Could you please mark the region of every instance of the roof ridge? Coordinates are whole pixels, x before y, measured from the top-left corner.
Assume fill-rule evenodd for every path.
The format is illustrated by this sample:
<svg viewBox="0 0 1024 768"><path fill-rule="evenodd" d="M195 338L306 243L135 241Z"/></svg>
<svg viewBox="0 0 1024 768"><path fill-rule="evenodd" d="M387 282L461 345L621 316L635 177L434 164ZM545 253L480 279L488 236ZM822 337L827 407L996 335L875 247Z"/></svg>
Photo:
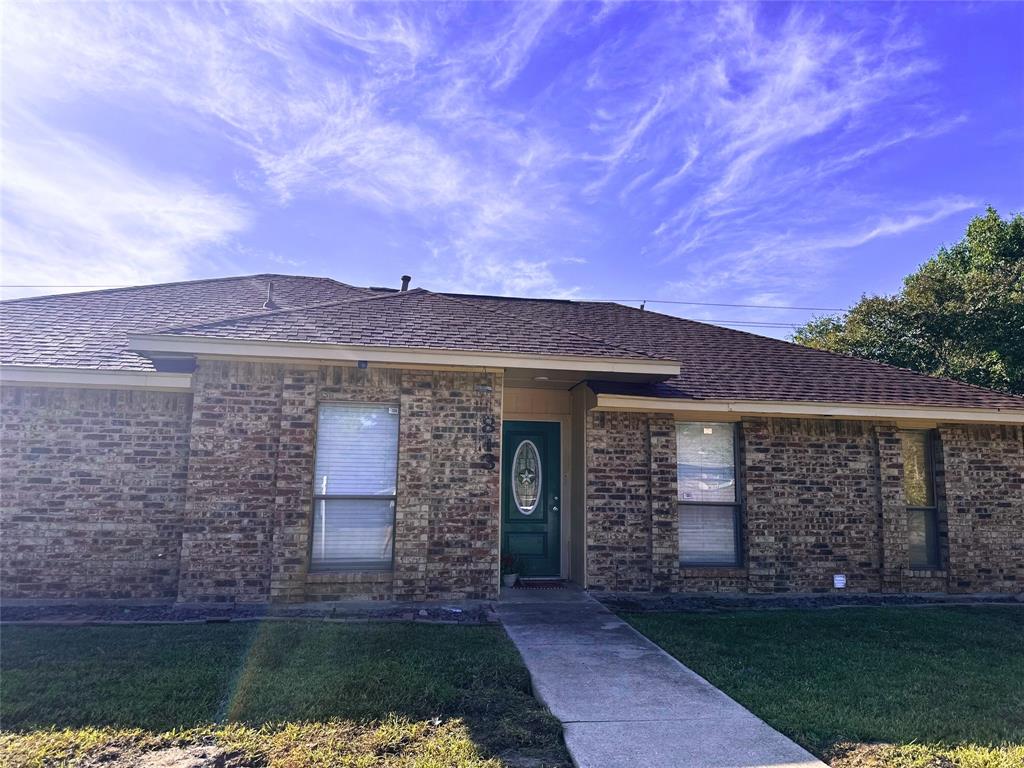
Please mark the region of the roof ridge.
<svg viewBox="0 0 1024 768"><path fill-rule="evenodd" d="M257 273L211 278L203 278L191 280L174 281L165 283L134 285L92 290L31 296L0 300L0 305L49 299L85 296L122 292L127 292L145 289L223 282L236 280L285 278L315 280L328 280L338 285L364 292L365 288L342 282L331 277L277 273Z"/></svg>
<svg viewBox="0 0 1024 768"><path fill-rule="evenodd" d="M658 360L669 360L670 358L658 357L647 352L635 349L608 340L602 337L583 334L571 329L559 326L532 318L519 316L496 308L483 306L484 310L493 313L523 321L548 329L556 329L564 333L568 333L591 342L597 342L618 349L637 354L649 359ZM447 294L432 294L437 295L447 300L474 307L479 306Z"/></svg>
<svg viewBox="0 0 1024 768"><path fill-rule="evenodd" d="M147 334L170 334L190 330L197 330L211 328L234 322L284 314L306 310L332 306L365 300L365 297L354 297L347 299L338 299L330 301L292 307L288 307L244 313L213 321L175 326L169 326L156 328L143 332Z"/></svg>
<svg viewBox="0 0 1024 768"><path fill-rule="evenodd" d="M378 295L365 295L310 304L244 313L213 321L176 326L169 326L148 331L145 333L162 334L171 334L177 331L197 330L211 328L239 321L248 320L345 304L379 300L418 293L428 292L421 288L417 288L408 291ZM363 290L355 286L346 286Z"/></svg>
<svg viewBox="0 0 1024 768"><path fill-rule="evenodd" d="M514 296L506 296L491 294L458 293L454 292L436 292L442 295L454 298L464 297L513 301L537 301L557 303L578 304L588 303L575 299L565 299L536 297Z"/></svg>
<svg viewBox="0 0 1024 768"><path fill-rule="evenodd" d="M842 359L859 361L873 364L936 381L960 385L982 391L988 394L993 394L1015 398L1024 401L1024 395L989 388L961 380L927 373L885 362L834 351L798 344L794 342L763 335L748 331L668 314L654 310L643 310L616 302L593 301L580 303L601 304L612 304L636 312L657 315L675 320L705 326L710 326L720 330L740 335L753 337L761 341L768 341L776 344L828 355Z"/></svg>
<svg viewBox="0 0 1024 768"><path fill-rule="evenodd" d="M398 289L392 290L389 289L389 292L375 295L370 295L355 299L355 301L363 302L366 301L380 301L389 299L393 299L416 295L425 294L436 295L435 293L421 287L417 287L403 291Z"/></svg>

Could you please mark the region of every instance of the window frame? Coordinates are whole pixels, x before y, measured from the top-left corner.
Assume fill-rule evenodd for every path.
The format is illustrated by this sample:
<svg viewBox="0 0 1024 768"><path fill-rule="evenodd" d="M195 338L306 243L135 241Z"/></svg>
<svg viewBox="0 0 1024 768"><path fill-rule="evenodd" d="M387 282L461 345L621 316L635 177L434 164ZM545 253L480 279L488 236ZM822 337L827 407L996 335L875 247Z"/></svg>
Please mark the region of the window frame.
<svg viewBox="0 0 1024 768"><path fill-rule="evenodd" d="M398 409L396 453L395 494L325 494L317 493L315 476L312 480L313 491L308 552L309 572L317 574L346 573L386 573L393 572L395 555L394 548L397 518L397 507L400 447L401 443L401 408L399 402L389 401L340 400L323 400L316 403L316 428L314 434L314 445L313 462L315 467L317 453L319 449L321 409L326 406L373 406ZM336 564L318 565L315 559L315 533L317 518L317 506L320 502L337 500L344 501L374 500L379 501L391 501L391 553L386 565L378 567L355 564L349 566Z"/></svg>
<svg viewBox="0 0 1024 768"><path fill-rule="evenodd" d="M903 440L902 435L912 433L924 435L925 468L927 475L927 483L932 503L928 506L906 504L908 536L907 551L910 570L942 570L942 549L940 539L938 488L936 482L936 464L935 460L936 434L935 429L902 429L901 434L901 447ZM922 512L926 514L926 540L929 521L933 532L931 547L928 553L929 561L925 563L913 562L909 540L910 515L915 512ZM901 487L905 503L907 500L905 480ZM905 478L906 469L901 450L901 461Z"/></svg>
<svg viewBox="0 0 1024 768"><path fill-rule="evenodd" d="M734 500L730 502L714 501L692 501L680 499L677 492L677 517L681 526L682 507L731 507L733 511L733 531L734 557L731 562L716 562L688 563L683 561L682 547L679 546L678 565L681 570L702 569L736 569L744 567L743 534L742 530L743 510L743 498L740 473L741 461L740 445L741 441L740 422L698 421L690 421L676 420L676 438L678 446L678 426L682 424L706 425L710 424L727 425L732 429L733 447ZM677 472L679 460L676 456Z"/></svg>

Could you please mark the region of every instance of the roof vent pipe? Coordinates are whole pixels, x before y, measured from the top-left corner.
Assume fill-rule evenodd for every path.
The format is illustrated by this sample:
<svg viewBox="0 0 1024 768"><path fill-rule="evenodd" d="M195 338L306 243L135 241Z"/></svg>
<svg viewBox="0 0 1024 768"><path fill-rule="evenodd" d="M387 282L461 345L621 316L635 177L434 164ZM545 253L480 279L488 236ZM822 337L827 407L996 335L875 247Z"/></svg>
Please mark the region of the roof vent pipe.
<svg viewBox="0 0 1024 768"><path fill-rule="evenodd" d="M407 291L409 287L409 284L412 278L408 275L403 275L401 278L401 291Z"/></svg>
<svg viewBox="0 0 1024 768"><path fill-rule="evenodd" d="M273 298L273 282L269 281L267 287L267 296L266 300L263 305L263 309L271 310L278 308Z"/></svg>

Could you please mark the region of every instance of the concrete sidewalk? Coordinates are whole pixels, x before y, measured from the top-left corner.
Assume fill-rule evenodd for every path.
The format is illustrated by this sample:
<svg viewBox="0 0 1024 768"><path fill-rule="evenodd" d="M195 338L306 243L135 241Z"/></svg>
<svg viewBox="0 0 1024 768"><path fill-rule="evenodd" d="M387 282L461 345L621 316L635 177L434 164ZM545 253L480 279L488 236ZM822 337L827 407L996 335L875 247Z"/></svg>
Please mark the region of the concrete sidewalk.
<svg viewBox="0 0 1024 768"><path fill-rule="evenodd" d="M824 764L667 654L581 590L504 590L496 612L525 660L538 698L562 721L569 750L578 768L758 768L825 768Z"/></svg>

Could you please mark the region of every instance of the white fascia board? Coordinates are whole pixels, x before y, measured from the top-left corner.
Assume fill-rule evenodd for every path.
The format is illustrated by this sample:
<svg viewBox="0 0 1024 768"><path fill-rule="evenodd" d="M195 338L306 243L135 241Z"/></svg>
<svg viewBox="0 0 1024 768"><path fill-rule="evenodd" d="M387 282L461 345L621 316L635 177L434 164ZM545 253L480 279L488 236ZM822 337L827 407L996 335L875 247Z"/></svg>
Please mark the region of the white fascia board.
<svg viewBox="0 0 1024 768"><path fill-rule="evenodd" d="M170 391L191 391L191 374L181 373L110 370L46 366L8 365L0 365L0 386L36 386L139 389Z"/></svg>
<svg viewBox="0 0 1024 768"><path fill-rule="evenodd" d="M959 408L873 404L785 401L694 400L610 395L598 395L595 410L619 410L716 415L757 415L795 417L841 418L866 420L918 420L940 422L1011 424L1024 424L1024 408L1019 410L995 408Z"/></svg>
<svg viewBox="0 0 1024 768"><path fill-rule="evenodd" d="M144 353L187 354L268 359L287 359L329 363L363 361L380 363L497 368L519 368L638 374L656 376L676 376L679 372L679 363L669 360L540 355L475 351L332 344L312 342L283 342L229 339L191 336L149 335L134 335L129 338L128 350Z"/></svg>

